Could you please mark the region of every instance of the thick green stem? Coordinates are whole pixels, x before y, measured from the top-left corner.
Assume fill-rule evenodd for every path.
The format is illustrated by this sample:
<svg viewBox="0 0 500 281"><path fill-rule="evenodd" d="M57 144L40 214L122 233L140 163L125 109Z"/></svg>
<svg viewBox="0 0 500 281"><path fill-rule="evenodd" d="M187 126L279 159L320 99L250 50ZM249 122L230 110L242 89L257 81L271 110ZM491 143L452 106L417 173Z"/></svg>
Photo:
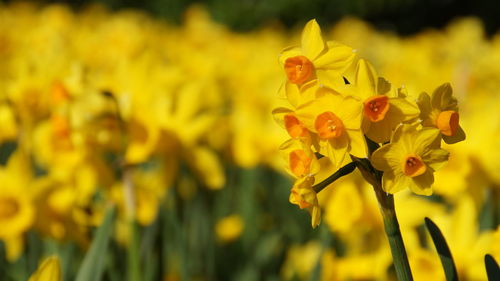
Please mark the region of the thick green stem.
<svg viewBox="0 0 500 281"><path fill-rule="evenodd" d="M394 203L394 198L392 194L386 194L382 189L380 185L374 186L374 188L380 209L383 218L385 231L389 241L390 246L397 278L400 281L409 281L413 280L412 274L403 240L395 210Z"/></svg>

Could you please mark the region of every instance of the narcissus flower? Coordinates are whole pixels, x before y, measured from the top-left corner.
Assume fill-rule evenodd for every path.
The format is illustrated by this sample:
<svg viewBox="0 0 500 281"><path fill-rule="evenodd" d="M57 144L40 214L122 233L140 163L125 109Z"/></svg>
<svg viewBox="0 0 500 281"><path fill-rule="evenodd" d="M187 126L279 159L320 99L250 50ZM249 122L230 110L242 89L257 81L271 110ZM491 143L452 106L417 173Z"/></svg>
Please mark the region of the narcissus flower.
<svg viewBox="0 0 500 281"><path fill-rule="evenodd" d="M401 123L418 117L419 113L418 107L415 103L408 100L396 91L391 91L391 85L385 80L379 77L371 64L365 60L361 59L358 63L354 84L356 90L356 94L363 102L363 131L368 138L378 143L388 142L394 129Z"/></svg>
<svg viewBox="0 0 500 281"><path fill-rule="evenodd" d="M52 256L45 259L40 265L36 272L32 275L28 281L62 281L61 272L61 267L59 258L55 256Z"/></svg>
<svg viewBox="0 0 500 281"><path fill-rule="evenodd" d="M312 132L315 133L314 139L314 143L318 152L330 158L334 165L339 166L343 164L350 157L345 157L349 153L360 158L367 157L367 149L365 140L361 130L362 112L363 107L361 103L356 97L344 96L330 88L318 86L317 82L311 82L304 86L306 92L310 91L315 93L316 98L298 107L296 111L297 118Z"/></svg>
<svg viewBox="0 0 500 281"><path fill-rule="evenodd" d="M289 199L290 203L298 205L302 209L307 209L311 216L311 224L314 229L319 224L321 219L321 208L320 210L317 194L312 188L315 180L314 177L307 176L300 178L295 182L293 188L292 186L291 193Z"/></svg>
<svg viewBox="0 0 500 281"><path fill-rule="evenodd" d="M450 144L465 140L465 133L459 124L458 104L456 98L453 97L451 85L449 83L445 83L437 88L432 94L431 96L424 92L419 97L418 102L421 112L420 117L422 120L422 125L426 127L435 127L439 129L442 135L443 140L447 143Z"/></svg>
<svg viewBox="0 0 500 281"><path fill-rule="evenodd" d="M371 161L374 167L379 170L384 172L382 181L383 189L392 194L409 187L415 194L428 195L432 194L431 186L434 181L434 172L442 167L448 160L449 153L439 147L440 143L440 131L433 128L423 128L419 130L413 125L400 125L395 131L390 143L383 146L378 149L372 154Z"/></svg>
<svg viewBox="0 0 500 281"><path fill-rule="evenodd" d="M329 83L342 82L342 74L351 64L355 55L352 48L335 42L329 41L325 43L322 38L320 27L314 19L307 23L302 33L302 40L301 47L289 47L282 51L279 60L285 71L287 79L279 91L285 91L288 96L290 92L296 92L299 86L307 82L317 78L322 83Z"/></svg>
<svg viewBox="0 0 500 281"><path fill-rule="evenodd" d="M308 176L313 176L320 171L320 165L314 153L311 148L310 143L298 141L300 140L290 139L281 145L280 149L287 164L286 169L290 174L296 178L300 178Z"/></svg>

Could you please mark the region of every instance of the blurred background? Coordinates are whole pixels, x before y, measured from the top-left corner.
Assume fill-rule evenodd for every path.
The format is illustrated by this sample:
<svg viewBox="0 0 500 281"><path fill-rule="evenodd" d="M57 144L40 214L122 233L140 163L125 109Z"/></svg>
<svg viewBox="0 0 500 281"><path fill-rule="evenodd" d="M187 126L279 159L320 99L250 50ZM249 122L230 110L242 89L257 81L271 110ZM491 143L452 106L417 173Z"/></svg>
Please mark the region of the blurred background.
<svg viewBox="0 0 500 281"><path fill-rule="evenodd" d="M116 206L111 243L103 249L103 280L234 280L238 281L279 280L396 280L389 250L374 193L356 171L319 193L323 214L321 226L312 230L309 215L287 201L292 183L278 149L288 135L271 117L272 108L288 104L276 94L285 77L277 58L283 48L300 44L300 31L306 22L315 17L322 27L323 37L355 48L359 57L368 59L395 87L404 86L413 99L424 91L430 93L438 86L449 81L459 102L461 123L467 134L467 141L445 148L452 153L448 166L437 173L433 197L421 197L403 192L396 195L396 206L415 280L445 280L438 257L423 226L424 217L431 217L442 229L457 263L460 280L487 280L482 259L487 252L500 259L500 92L500 59L499 12L494 1L339 0L333 1L227 1L93 1L0 1L0 280L27 280L42 258L55 253L61 258L64 280L73 280L107 208Z"/></svg>

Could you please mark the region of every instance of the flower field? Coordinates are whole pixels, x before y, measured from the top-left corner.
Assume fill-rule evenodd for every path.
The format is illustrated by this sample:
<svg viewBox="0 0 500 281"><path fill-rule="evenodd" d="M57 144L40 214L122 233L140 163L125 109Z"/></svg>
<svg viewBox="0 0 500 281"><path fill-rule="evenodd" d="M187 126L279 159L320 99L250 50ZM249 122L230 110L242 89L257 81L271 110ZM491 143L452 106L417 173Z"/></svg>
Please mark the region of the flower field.
<svg viewBox="0 0 500 281"><path fill-rule="evenodd" d="M414 280L447 280L426 217L439 227L452 253L457 280L488 280L484 256L500 259L500 34L486 36L479 18L456 19L441 30L430 29L405 37L379 30L356 18L344 18L333 26L319 25L313 19L290 30L275 22L247 32L236 32L216 22L202 6L191 5L178 26L133 10L109 11L98 5L75 11L64 5L0 4L0 280L133 280L239 280L401 280L399 266L391 253L392 242L384 211L386 198L390 198ZM332 179L337 170L343 174Z"/></svg>

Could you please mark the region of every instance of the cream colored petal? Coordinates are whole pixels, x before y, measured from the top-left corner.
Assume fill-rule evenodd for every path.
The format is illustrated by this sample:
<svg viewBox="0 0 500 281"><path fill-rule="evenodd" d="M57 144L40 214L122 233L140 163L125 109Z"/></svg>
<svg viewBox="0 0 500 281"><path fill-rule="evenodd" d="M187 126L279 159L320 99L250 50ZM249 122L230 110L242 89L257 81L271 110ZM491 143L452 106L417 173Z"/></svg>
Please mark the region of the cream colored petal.
<svg viewBox="0 0 500 281"><path fill-rule="evenodd" d="M321 34L321 30L318 24L315 19L308 21L302 33L302 39L301 41L303 53L311 60L315 60L318 56L325 48L325 44L322 38Z"/></svg>

